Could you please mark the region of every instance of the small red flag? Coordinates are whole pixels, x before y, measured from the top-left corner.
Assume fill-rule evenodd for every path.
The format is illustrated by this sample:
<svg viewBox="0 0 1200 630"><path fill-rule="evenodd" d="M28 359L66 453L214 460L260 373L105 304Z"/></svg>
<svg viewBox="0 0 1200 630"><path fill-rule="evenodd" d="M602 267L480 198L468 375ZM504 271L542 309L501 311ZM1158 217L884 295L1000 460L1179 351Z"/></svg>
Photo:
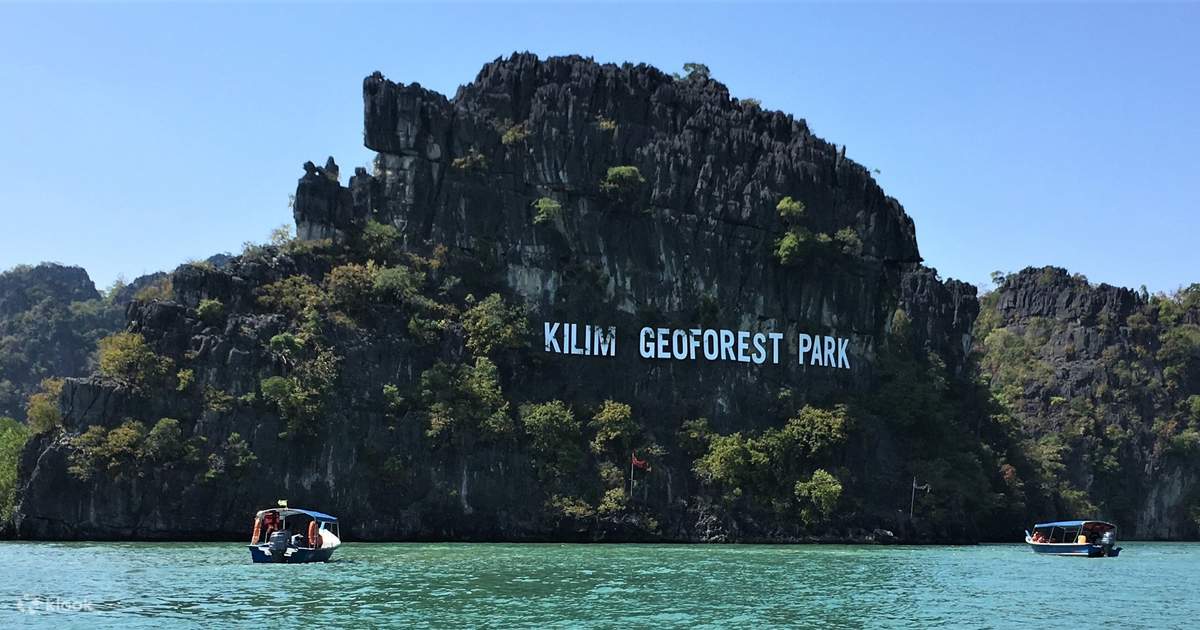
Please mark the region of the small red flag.
<svg viewBox="0 0 1200 630"><path fill-rule="evenodd" d="M638 459L636 456L636 451L631 454L631 465L639 469L645 470L649 470L649 463L645 460Z"/></svg>

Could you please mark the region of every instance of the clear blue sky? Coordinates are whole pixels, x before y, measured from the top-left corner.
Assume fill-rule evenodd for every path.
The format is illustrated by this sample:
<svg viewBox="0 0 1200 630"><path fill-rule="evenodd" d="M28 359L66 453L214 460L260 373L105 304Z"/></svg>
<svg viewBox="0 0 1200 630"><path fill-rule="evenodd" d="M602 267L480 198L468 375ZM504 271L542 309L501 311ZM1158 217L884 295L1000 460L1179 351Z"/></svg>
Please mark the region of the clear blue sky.
<svg viewBox="0 0 1200 630"><path fill-rule="evenodd" d="M372 158L361 145L361 78L377 69L393 80L419 83L451 94L487 61L518 49L549 55L577 52L604 61L644 61L672 71L688 61L703 61L734 93L805 118L818 135L848 147L848 156L880 172L880 184L913 215L923 256L944 275L983 284L991 272L1052 263L1109 283L1167 291L1200 280L1200 43L1200 8L1196 5L759 5L455 5L133 6L0 6L0 268L48 260L84 266L100 286L241 246L292 219L286 203L305 162L334 155L346 175Z"/></svg>

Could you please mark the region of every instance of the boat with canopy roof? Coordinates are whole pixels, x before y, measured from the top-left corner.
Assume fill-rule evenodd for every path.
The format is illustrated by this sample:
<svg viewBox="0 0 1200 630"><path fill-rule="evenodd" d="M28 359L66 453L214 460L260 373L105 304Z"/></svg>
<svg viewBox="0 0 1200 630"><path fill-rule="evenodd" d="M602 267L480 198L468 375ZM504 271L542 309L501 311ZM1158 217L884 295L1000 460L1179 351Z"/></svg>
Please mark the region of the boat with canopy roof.
<svg viewBox="0 0 1200 630"><path fill-rule="evenodd" d="M1116 547L1116 526L1108 522L1084 520L1050 522L1035 524L1032 534L1027 529L1025 541L1035 553L1070 556L1091 557L1118 557L1121 547Z"/></svg>
<svg viewBox="0 0 1200 630"><path fill-rule="evenodd" d="M261 510L256 513L249 549L253 563L303 563L328 561L341 543L339 522L336 517L318 511L288 507L286 501L279 501L280 507Z"/></svg>

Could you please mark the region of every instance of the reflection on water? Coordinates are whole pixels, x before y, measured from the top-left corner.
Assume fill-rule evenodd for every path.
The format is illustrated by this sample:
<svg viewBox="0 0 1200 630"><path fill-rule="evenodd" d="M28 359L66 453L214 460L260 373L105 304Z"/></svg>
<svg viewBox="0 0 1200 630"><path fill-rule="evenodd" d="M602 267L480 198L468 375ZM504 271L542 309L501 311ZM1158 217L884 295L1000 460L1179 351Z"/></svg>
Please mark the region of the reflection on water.
<svg viewBox="0 0 1200 630"><path fill-rule="evenodd" d="M168 619L175 626L259 626L271 615L285 615L289 625L598 626L964 626L975 627L1114 625L1126 627L1185 627L1200 616L1200 544L1128 543L1118 559L1055 558L1031 554L1023 545L989 545L974 547L722 546L495 544L346 544L327 565L251 565L246 547L235 544L0 543L0 627L36 624L59 627L153 627Z"/></svg>

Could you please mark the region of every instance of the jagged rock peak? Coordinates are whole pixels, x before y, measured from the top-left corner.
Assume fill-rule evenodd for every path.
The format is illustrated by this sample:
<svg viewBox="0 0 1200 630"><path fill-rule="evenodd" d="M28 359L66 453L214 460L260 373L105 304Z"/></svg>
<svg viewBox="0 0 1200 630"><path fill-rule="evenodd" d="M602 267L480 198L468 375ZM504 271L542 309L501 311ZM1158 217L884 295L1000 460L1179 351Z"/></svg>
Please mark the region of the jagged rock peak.
<svg viewBox="0 0 1200 630"><path fill-rule="evenodd" d="M638 205L773 231L779 230L776 203L786 195L805 200L812 229L831 232L848 227L860 233L866 256L890 262L920 262L913 223L898 202L883 192L866 168L844 157L844 148L813 136L805 121L781 112L763 110L755 101L731 99L726 87L698 72L681 80L645 64L602 64L580 56L540 58L526 52L486 64L474 81L460 88L453 100L415 84L394 83L376 72L364 80L365 146L381 153L375 167L385 195L398 201L387 208L371 208L374 215L397 224L427 224L421 208L441 202L450 188L481 179L530 200L551 193L594 198L608 167L635 166L648 183Z"/></svg>
<svg viewBox="0 0 1200 630"><path fill-rule="evenodd" d="M1145 304L1145 298L1134 290L1105 284L1091 285L1085 277L1078 274L1072 275L1064 268L1047 266L1043 267L1028 267L1007 277L998 289L999 295L997 307L1004 321L1035 317L1092 321L1100 317L1113 317L1120 322Z"/></svg>

